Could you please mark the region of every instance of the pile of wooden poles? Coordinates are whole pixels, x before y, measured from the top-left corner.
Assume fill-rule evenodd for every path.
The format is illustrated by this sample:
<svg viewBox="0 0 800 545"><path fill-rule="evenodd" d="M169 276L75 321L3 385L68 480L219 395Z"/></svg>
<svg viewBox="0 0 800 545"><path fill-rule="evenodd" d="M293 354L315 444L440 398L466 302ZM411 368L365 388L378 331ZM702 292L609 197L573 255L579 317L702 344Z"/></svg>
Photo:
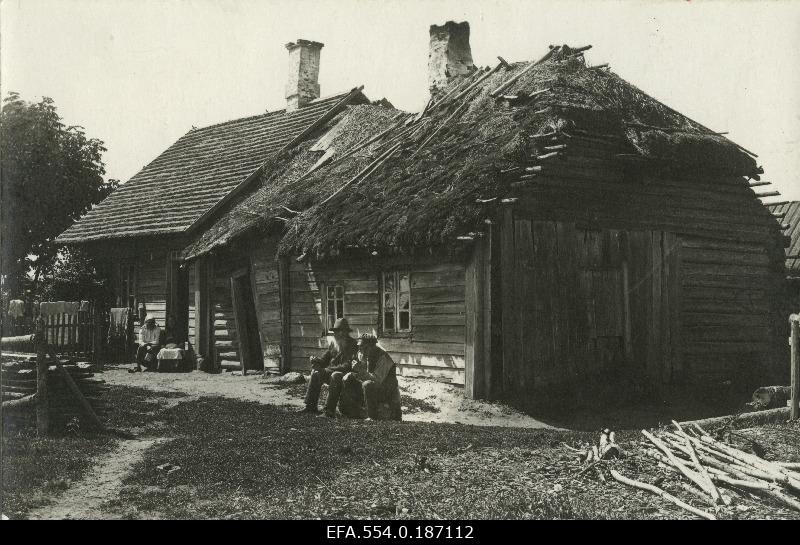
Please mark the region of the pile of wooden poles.
<svg viewBox="0 0 800 545"><path fill-rule="evenodd" d="M80 397L87 402L96 416L103 418L107 411L105 396L107 385L103 380L95 378L91 364L78 362L71 359L60 358L57 362L50 359L48 363L48 379L47 400L50 426L56 429L65 427L73 418L86 419L86 410ZM2 397L4 425L19 427L35 425L36 416L35 411L37 387L37 377L36 362L34 358L20 359L4 362L0 374L0 393ZM80 392L81 396L76 395L73 386Z"/></svg>
<svg viewBox="0 0 800 545"><path fill-rule="evenodd" d="M655 433L641 431L647 440L645 451L647 455L657 461L658 465L682 477L681 485L684 490L711 506L715 511L731 505L734 496L751 499L769 498L800 512L800 463L769 461L717 440L699 426L694 424L683 426L673 420L674 431L665 430ZM695 507L668 493L657 486L625 477L615 470L610 470L612 477L621 483L651 492L676 505L701 517L708 519L716 519L713 513Z"/></svg>

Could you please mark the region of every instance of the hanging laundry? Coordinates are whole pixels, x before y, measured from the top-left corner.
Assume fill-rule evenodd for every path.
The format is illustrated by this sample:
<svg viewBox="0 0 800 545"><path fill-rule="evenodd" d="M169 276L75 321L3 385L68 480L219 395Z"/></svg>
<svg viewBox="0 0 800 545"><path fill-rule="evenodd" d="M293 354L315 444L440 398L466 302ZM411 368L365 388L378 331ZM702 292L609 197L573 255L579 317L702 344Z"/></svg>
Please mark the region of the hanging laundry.
<svg viewBox="0 0 800 545"><path fill-rule="evenodd" d="M25 304L23 300L16 299L9 301L8 315L13 318L20 318L24 316L25 312Z"/></svg>

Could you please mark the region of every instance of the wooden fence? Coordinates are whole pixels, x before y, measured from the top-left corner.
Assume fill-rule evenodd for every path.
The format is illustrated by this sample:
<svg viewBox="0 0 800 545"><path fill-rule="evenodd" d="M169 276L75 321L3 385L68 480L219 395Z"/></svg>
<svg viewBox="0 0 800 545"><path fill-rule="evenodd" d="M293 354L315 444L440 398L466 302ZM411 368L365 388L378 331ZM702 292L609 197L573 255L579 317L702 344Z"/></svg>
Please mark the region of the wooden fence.
<svg viewBox="0 0 800 545"><path fill-rule="evenodd" d="M102 331L103 320L91 302L82 303L66 303L77 307L77 312L63 312L40 314L43 324L43 339L58 353L78 358L82 357L89 359L97 354Z"/></svg>

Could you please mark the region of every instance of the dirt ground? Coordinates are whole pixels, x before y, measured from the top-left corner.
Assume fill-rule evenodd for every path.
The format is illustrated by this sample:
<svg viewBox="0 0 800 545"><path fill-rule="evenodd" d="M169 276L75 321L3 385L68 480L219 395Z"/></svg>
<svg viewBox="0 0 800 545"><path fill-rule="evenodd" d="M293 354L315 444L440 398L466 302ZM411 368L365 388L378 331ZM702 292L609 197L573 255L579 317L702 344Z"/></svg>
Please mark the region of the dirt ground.
<svg viewBox="0 0 800 545"><path fill-rule="evenodd" d="M104 503L117 497L122 487L123 479L129 475L133 466L141 460L146 450L165 439L148 438L120 441L116 449L104 456L94 468L80 481L72 486L52 503L28 512L28 519L39 520L91 519L119 518L115 515L104 510Z"/></svg>
<svg viewBox="0 0 800 545"><path fill-rule="evenodd" d="M218 396L239 400L290 408L302 408L306 384L292 385L288 387L258 373L252 372L245 376L236 371L219 374L209 374L197 371L186 373L128 373L126 367L111 367L103 373L102 378L109 384L140 387L154 391L180 392L194 398L202 396ZM411 422L456 423L481 426L538 428L554 428L552 426L500 403L495 403L465 399L461 387L428 379L398 377L403 405L403 420Z"/></svg>
<svg viewBox="0 0 800 545"><path fill-rule="evenodd" d="M259 374L129 373L123 367L107 369L101 376L110 385L109 400L114 407L107 425L126 432L129 438L115 438L102 453L90 456L94 462L81 477L69 479L56 490L44 483L27 489L38 501L9 513L14 518L48 519L167 518L466 518L687 518L691 516L650 494L626 487L585 470L574 450L597 440L595 432L559 429L501 404L465 400L459 387L430 380L400 379L404 422L366 422L361 420L317 418L294 411L302 407L306 384L280 384ZM685 494L678 480L642 455L639 430L619 428L620 443L630 454L612 466L627 475L663 485L671 494ZM767 446L769 458L800 461L798 426L768 425L736 432L740 442L756 439ZM796 518L797 514L776 505L742 500L731 510L720 513L720 518ZM19 467L27 467L26 452L38 453L21 442L16 448ZM72 440L97 441L89 436Z"/></svg>

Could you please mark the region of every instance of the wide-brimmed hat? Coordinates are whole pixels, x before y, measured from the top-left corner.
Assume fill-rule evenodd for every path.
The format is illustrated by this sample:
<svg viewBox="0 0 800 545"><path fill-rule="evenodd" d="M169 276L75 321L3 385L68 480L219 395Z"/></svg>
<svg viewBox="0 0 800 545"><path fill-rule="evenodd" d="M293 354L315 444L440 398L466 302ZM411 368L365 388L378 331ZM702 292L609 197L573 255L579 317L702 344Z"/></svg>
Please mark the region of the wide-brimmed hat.
<svg viewBox="0 0 800 545"><path fill-rule="evenodd" d="M338 318L335 322L331 330L335 332L336 331L348 332L352 331L346 318Z"/></svg>
<svg viewBox="0 0 800 545"><path fill-rule="evenodd" d="M156 318L154 314L148 313L145 317L144 321L142 322L155 321L156 319Z"/></svg>

